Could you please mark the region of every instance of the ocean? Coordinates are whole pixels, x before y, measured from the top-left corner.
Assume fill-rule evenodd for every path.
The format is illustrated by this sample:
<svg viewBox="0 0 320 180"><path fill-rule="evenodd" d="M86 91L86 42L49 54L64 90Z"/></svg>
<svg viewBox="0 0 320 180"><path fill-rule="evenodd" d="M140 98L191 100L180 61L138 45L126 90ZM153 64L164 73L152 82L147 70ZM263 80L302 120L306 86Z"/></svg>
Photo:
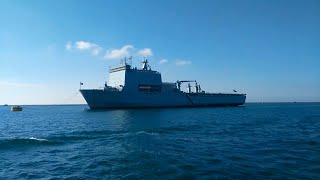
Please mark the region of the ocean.
<svg viewBox="0 0 320 180"><path fill-rule="evenodd" d="M320 103L248 103L241 107L184 108L160 109L133 109L88 111L86 105L37 106L23 106L24 110L20 112L11 112L9 107L0 106L0 179L104 179L268 179L320 179Z"/></svg>

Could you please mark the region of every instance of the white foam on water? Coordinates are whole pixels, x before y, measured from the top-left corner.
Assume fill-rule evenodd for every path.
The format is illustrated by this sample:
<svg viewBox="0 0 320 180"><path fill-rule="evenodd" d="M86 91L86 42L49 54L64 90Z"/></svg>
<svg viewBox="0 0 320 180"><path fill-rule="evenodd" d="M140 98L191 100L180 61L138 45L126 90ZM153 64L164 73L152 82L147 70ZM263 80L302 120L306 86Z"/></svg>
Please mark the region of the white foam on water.
<svg viewBox="0 0 320 180"><path fill-rule="evenodd" d="M49 141L46 139L37 138L33 137L29 137L31 138L25 138L27 139L41 141Z"/></svg>

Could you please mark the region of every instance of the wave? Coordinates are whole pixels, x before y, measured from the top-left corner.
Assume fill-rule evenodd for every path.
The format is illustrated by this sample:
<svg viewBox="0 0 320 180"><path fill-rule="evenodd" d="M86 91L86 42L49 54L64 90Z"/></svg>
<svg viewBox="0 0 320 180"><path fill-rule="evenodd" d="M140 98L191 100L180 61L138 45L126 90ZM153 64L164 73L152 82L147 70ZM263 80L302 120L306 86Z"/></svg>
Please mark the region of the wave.
<svg viewBox="0 0 320 180"><path fill-rule="evenodd" d="M87 140L91 140L103 138L123 138L139 136L144 135L154 136L158 136L162 134L174 133L178 131L188 131L188 127L181 126L183 127L167 127L152 129L148 129L137 131L129 131L117 130L113 131L109 130L105 130L83 131L76 131L68 133L62 134L55 134L44 138L28 137L22 137L24 138L19 137L4 139L0 139L0 149L17 148L22 147L20 148L27 147L42 146L59 145L67 143L71 143L81 141Z"/></svg>
<svg viewBox="0 0 320 180"><path fill-rule="evenodd" d="M159 135L159 133L150 131L151 132L143 131L139 131L134 134L140 134L153 135Z"/></svg>
<svg viewBox="0 0 320 180"><path fill-rule="evenodd" d="M169 134L173 133L186 132L197 131L203 127L195 125L184 126L186 125L182 125L180 126L176 126L162 127L154 129L152 132L160 134Z"/></svg>
<svg viewBox="0 0 320 180"><path fill-rule="evenodd" d="M52 139L57 140L63 140L61 141L70 140L86 140L103 138L110 137L110 138L115 137L132 136L144 134L147 135L158 135L160 134L156 131L147 130L135 131L125 131L119 130L121 131L114 131L103 130L99 131L78 131L70 133L64 135L56 136L52 137Z"/></svg>
<svg viewBox="0 0 320 180"><path fill-rule="evenodd" d="M0 149L17 148L21 147L21 148L33 146L51 145L63 144L62 143L62 142L55 141L44 139L32 137L28 138L19 138L1 139L0 142Z"/></svg>
<svg viewBox="0 0 320 180"><path fill-rule="evenodd" d="M50 142L46 139L43 139L31 137L32 138L28 138L26 139L32 140L41 141L45 141Z"/></svg>

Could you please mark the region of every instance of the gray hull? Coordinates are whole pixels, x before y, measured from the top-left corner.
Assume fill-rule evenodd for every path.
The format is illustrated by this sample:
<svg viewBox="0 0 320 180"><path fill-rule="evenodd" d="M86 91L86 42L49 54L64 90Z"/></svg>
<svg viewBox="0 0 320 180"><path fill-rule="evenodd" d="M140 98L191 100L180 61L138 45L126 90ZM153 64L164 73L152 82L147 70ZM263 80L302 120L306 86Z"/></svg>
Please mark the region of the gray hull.
<svg viewBox="0 0 320 180"><path fill-rule="evenodd" d="M245 102L246 96L242 94L236 94L208 93L186 93L182 92L164 93L152 93L132 92L132 93L124 91L109 91L101 89L87 89L85 90L80 90L80 91L90 108L91 109L97 109L120 108L146 108L169 107L191 107L214 106L234 106L243 105Z"/></svg>

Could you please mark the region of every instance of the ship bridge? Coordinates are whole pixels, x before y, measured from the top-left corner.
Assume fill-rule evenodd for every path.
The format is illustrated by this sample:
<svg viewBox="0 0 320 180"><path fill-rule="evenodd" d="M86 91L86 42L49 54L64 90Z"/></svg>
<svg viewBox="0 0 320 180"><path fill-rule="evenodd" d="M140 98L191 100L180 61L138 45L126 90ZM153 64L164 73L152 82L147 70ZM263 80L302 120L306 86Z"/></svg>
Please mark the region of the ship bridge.
<svg viewBox="0 0 320 180"><path fill-rule="evenodd" d="M142 68L140 69L136 68L132 68L131 62L131 58L127 59L126 58L121 61L121 62L119 66L112 68L110 68L109 73L110 73L109 80L109 87L114 88L116 88L120 90L137 91L148 91L152 92L161 91L162 81L161 75L159 72L151 70L151 68L149 64L148 65L148 61L146 58L142 63Z"/></svg>

